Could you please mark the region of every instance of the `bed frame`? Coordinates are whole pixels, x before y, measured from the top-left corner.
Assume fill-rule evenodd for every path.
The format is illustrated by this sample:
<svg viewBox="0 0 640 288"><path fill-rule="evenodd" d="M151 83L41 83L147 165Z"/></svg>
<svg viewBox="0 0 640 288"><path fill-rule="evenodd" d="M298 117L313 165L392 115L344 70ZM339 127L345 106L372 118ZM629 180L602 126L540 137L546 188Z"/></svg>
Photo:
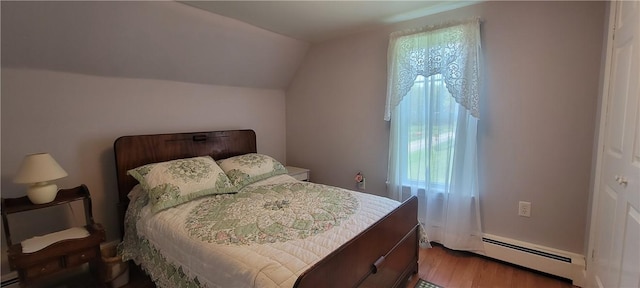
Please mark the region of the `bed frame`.
<svg viewBox="0 0 640 288"><path fill-rule="evenodd" d="M295 287L403 287L407 285L407 279L418 271L418 241L417 200L414 196L403 203L389 214L321 260L298 277ZM146 164L184 158L208 155L217 160L244 154L257 152L256 143L256 133L252 130L231 130L223 131L146 135L126 136L118 138L114 144L119 197L118 205L120 229L122 236L124 232L124 215L129 203L127 195L138 182L133 178L125 173L129 170Z"/></svg>

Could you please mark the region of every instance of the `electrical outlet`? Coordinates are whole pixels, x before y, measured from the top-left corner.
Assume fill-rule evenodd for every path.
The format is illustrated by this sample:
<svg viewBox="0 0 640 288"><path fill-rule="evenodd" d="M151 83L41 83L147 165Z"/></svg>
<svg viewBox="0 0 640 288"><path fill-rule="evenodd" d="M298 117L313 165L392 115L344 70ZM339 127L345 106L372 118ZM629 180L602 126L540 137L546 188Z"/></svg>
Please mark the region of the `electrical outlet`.
<svg viewBox="0 0 640 288"><path fill-rule="evenodd" d="M519 202L518 211L518 215L521 216L526 217L530 217L531 215L531 203L529 202L521 201Z"/></svg>

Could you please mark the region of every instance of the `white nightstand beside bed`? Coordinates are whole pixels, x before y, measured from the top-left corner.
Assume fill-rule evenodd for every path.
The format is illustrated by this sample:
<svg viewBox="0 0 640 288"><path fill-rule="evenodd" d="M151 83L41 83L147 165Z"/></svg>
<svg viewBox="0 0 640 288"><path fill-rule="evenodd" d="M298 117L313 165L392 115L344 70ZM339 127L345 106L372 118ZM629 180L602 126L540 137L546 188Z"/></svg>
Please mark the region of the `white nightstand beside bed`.
<svg viewBox="0 0 640 288"><path fill-rule="evenodd" d="M291 166L286 166L286 168L288 172L288 174L298 180L303 181L310 181L310 170L308 169Z"/></svg>

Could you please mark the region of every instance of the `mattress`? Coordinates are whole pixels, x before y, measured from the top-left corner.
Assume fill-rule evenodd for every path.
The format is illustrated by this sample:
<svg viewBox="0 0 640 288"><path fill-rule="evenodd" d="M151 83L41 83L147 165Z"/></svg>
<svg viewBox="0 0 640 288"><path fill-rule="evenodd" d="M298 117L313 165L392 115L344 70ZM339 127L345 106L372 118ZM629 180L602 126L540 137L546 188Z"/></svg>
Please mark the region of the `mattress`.
<svg viewBox="0 0 640 288"><path fill-rule="evenodd" d="M278 175L245 187L236 194L217 195L200 198L155 214L151 212L146 194L140 187L136 186L129 195L131 201L125 219L125 234L119 249L124 260L132 260L144 268L158 287L293 287L297 278L307 269L400 205L397 201L382 197L314 183L299 181L287 175Z"/></svg>

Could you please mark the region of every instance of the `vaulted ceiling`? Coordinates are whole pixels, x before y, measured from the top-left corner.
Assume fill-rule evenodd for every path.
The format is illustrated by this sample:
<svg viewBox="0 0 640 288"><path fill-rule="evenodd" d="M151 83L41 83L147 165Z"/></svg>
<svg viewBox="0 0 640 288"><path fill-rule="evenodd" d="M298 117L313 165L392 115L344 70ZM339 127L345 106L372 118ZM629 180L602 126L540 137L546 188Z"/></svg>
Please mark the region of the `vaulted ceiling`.
<svg viewBox="0 0 640 288"><path fill-rule="evenodd" d="M180 1L185 4L242 21L258 27L297 39L310 42L319 42L380 26L416 18L477 3L479 0L459 1L437 1L433 0L423 1L406 1L388 0L386 1Z"/></svg>
<svg viewBox="0 0 640 288"><path fill-rule="evenodd" d="M466 5L474 2L455 2L451 5L430 1L239 1L200 1L186 2L160 1L1 1L1 63L3 68L40 69L112 77L156 79L217 85L275 89L286 89L311 43L322 41L390 23L418 17L431 13Z"/></svg>

